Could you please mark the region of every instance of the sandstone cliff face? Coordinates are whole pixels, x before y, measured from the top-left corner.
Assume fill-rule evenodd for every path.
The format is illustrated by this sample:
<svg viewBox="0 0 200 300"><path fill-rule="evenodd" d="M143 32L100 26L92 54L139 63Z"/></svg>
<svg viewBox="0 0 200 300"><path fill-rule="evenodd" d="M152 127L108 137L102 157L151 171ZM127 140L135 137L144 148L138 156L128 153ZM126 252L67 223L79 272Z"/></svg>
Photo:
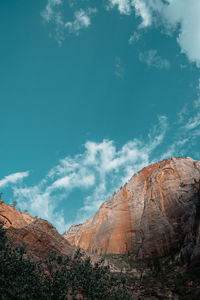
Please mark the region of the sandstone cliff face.
<svg viewBox="0 0 200 300"><path fill-rule="evenodd" d="M62 254L70 255L73 253L74 249L57 231L49 222L41 219L34 218L29 214L25 212L21 213L11 206L1 202L0 207L0 221L3 221L8 229L8 233L11 238L14 242L19 242L24 241L28 247L29 251L35 255L36 257L41 258L45 255L52 251Z"/></svg>
<svg viewBox="0 0 200 300"><path fill-rule="evenodd" d="M180 251L180 255L184 257L198 257L200 252L200 195L200 162L194 160L188 157L184 158L173 158L148 166L132 177L126 185L101 206L97 213L83 224L76 226L72 226L68 232L64 234L65 239L73 246L78 246L93 253L103 254L106 253L125 253L129 251L135 254L135 258L157 255L161 256L166 255L173 251Z"/></svg>

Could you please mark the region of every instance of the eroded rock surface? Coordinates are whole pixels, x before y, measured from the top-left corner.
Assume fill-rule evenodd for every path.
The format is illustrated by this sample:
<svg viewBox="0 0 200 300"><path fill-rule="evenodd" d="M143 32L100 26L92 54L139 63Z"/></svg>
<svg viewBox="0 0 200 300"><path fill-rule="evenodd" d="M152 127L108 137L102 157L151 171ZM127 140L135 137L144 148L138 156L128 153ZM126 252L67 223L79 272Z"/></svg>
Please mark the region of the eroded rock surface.
<svg viewBox="0 0 200 300"><path fill-rule="evenodd" d="M26 212L22 213L18 211L13 207L2 202L1 201L0 208L0 221L3 221L8 229L8 233L11 238L14 242L20 242L24 241L28 247L28 250L36 256L36 257L41 258L45 255L52 251L54 251L59 254L63 254L70 255L73 253L74 249L63 236L58 233L57 231L48 221L33 217Z"/></svg>
<svg viewBox="0 0 200 300"><path fill-rule="evenodd" d="M165 160L146 167L132 177L128 183L108 200L104 202L96 214L91 218L81 225L71 227L68 232L64 234L65 239L73 246L78 246L83 249L97 254L114 253L118 254L129 252L134 253L136 258L139 258L156 255L162 256L178 250L183 257L198 257L200 252L199 244L200 232L200 162L194 160L189 157L184 158L174 158Z"/></svg>

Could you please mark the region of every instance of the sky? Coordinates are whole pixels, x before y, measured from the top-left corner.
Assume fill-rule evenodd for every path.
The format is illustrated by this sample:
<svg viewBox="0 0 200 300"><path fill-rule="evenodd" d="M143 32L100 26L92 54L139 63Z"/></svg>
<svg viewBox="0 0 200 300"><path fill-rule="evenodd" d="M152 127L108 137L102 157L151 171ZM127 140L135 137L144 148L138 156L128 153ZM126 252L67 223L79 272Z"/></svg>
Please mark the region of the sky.
<svg viewBox="0 0 200 300"><path fill-rule="evenodd" d="M6 204L17 200L17 208L49 221L63 234L71 225L81 223L94 214L102 203L131 178L133 174L151 163L175 156L189 156L196 160L200 160L200 1L196 0L84 0L42 0L38 1L14 0L0 0L0 113L1 154L0 183L0 191Z"/></svg>

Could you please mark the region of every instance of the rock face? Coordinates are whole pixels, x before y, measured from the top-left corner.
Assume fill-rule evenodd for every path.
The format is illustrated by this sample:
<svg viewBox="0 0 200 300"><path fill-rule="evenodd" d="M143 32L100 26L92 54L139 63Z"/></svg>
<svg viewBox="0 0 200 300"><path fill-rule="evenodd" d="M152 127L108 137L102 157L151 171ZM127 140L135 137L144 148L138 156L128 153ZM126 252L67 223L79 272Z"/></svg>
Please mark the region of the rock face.
<svg viewBox="0 0 200 300"><path fill-rule="evenodd" d="M45 255L52 251L62 254L70 255L73 253L74 249L68 242L67 240L63 238L51 224L47 221L33 217L29 214L25 212L21 213L11 206L4 203L0 199L0 221L3 221L8 229L8 233L11 238L14 242L19 242L24 241L28 247L28 250L36 256L36 257L41 258Z"/></svg>
<svg viewBox="0 0 200 300"><path fill-rule="evenodd" d="M199 241L200 237L200 162L194 160L188 157L184 158L174 158L165 160L146 167L132 177L128 183L102 205L96 214L81 225L71 227L68 232L64 234L65 239L73 246L77 246L92 253L96 253L100 254L111 253L120 254L130 252L134 253L136 258L146 257L156 255L161 256L166 255L175 251L179 251L180 255L184 258L198 257L200 253Z"/></svg>

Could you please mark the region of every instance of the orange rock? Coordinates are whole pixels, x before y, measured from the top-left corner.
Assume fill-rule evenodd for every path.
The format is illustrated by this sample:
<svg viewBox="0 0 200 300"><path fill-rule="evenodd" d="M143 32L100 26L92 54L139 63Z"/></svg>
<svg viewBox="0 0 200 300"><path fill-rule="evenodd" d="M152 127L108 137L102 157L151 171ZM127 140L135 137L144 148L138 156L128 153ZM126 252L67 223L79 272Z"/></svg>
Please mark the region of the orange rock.
<svg viewBox="0 0 200 300"><path fill-rule="evenodd" d="M1 200L2 201L0 205L0 221L2 221L5 223L5 227L10 228L8 227L21 228L31 223L36 219L26 212L22 213L17 210L12 206L11 205L7 205Z"/></svg>
<svg viewBox="0 0 200 300"><path fill-rule="evenodd" d="M54 251L59 254L63 254L70 255L74 252L74 248L67 242L48 221L33 217L26 212L22 213L18 211L13 207L4 203L0 203L0 221L3 221L8 229L8 234L14 242L20 242L24 241L28 247L28 250L32 253L37 257L40 258L52 251Z"/></svg>
<svg viewBox="0 0 200 300"><path fill-rule="evenodd" d="M199 198L200 188L200 162L194 160L188 157L184 158L174 158L165 160L146 167L132 177L128 183L108 200L104 202L95 215L82 224L77 226L73 226L64 235L65 239L73 246L78 246L83 249L97 254L113 253L118 254L130 252L134 253L136 257L143 257L157 255L161 256L169 254L172 251L181 250L181 255L185 256L189 253L199 252L199 248L200 232L199 228L200 216L200 202Z"/></svg>

